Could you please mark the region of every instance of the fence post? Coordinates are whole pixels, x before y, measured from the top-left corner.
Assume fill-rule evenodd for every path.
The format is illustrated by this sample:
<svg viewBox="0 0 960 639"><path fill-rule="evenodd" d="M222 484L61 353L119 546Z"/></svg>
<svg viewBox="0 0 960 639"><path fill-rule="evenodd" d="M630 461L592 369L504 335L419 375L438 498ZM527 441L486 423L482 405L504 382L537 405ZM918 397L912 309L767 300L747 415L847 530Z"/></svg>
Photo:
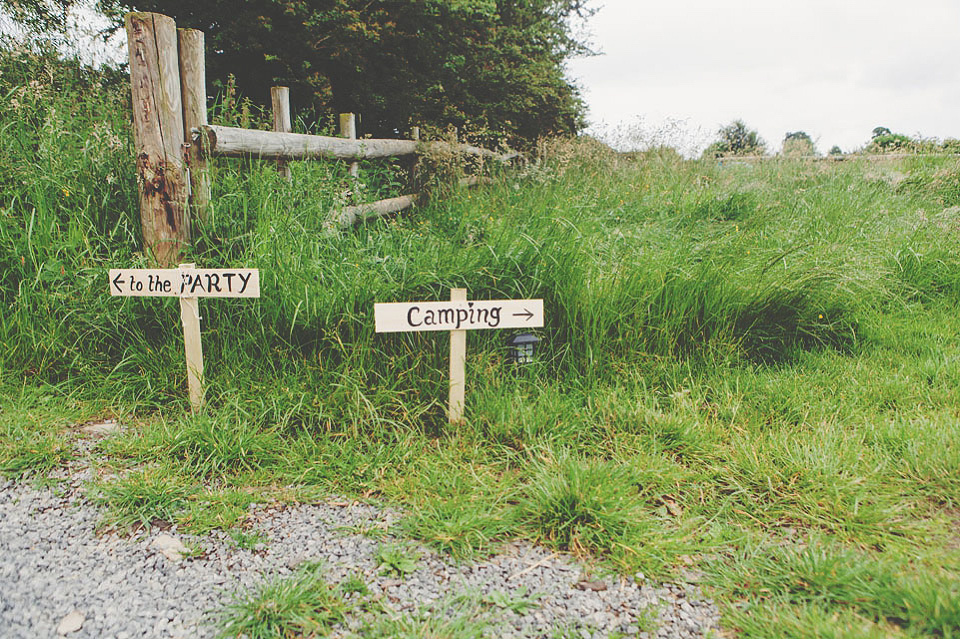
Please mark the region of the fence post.
<svg viewBox="0 0 960 639"><path fill-rule="evenodd" d="M418 191L420 186L419 183L419 173L418 168L419 160L419 156L416 152L410 161L409 168L409 174L410 186L412 190ZM417 125L411 128L410 135L411 140L419 143L420 139L420 129Z"/></svg>
<svg viewBox="0 0 960 639"><path fill-rule="evenodd" d="M189 213L192 221L204 220L207 216L211 198L211 182L206 159L201 151L199 138L195 139L192 131L208 124L205 81L204 32L193 29L178 29L180 75L183 110L184 138L188 146L187 160L188 164L190 189L189 198Z"/></svg>
<svg viewBox="0 0 960 639"><path fill-rule="evenodd" d="M292 132L292 125L289 98L289 88L277 86L271 88L272 115L273 117L273 131L277 132L288 133ZM280 174L289 181L292 179L291 171L287 161L283 159L277 159L277 169Z"/></svg>
<svg viewBox="0 0 960 639"><path fill-rule="evenodd" d="M186 204L188 191L183 160L184 131L176 27L173 18L153 13L128 13L125 18L128 43L132 96L134 140L140 197L140 212L145 252L162 266L174 266L190 238L190 227Z"/></svg>
<svg viewBox="0 0 960 639"><path fill-rule="evenodd" d="M357 139L356 122L355 114L351 113L341 113L339 117L340 136L349 139ZM349 173L354 178L358 177L359 173L359 162L354 162L350 164Z"/></svg>

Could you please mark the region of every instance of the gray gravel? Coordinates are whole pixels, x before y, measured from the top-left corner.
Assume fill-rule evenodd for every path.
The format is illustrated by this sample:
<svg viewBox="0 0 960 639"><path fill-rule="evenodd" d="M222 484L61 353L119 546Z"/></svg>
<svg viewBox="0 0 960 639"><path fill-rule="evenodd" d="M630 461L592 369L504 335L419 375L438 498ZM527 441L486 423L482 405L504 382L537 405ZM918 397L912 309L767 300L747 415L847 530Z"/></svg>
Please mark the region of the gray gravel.
<svg viewBox="0 0 960 639"><path fill-rule="evenodd" d="M384 574L374 557L381 543L409 543L356 533L387 527L400 516L391 510L335 498L320 503L283 507L262 505L251 508L251 527L265 542L252 548L240 548L225 532L199 537L154 529L133 538L94 532L102 512L83 498L90 471L80 463L58 472L61 482L52 488L0 480L0 637L7 639L67 636L71 638L212 637L214 613L238 594L250 592L266 581L292 573L304 562L322 561L324 576L330 584L357 575L367 584L370 598L395 617L440 607L453 597L466 594L485 601L528 600L534 603L526 609L495 608L487 634L492 637L549 637L562 628L569 637L606 637L616 633L638 637L687 638L716 635L720 613L692 584L651 584L640 575L631 578L599 577L571 558L526 544L510 544L494 557L462 564L410 543L411 554L418 555L416 570L402 576ZM150 544L164 532L203 552L176 562ZM365 618L353 615L334 634L348 637L359 631Z"/></svg>

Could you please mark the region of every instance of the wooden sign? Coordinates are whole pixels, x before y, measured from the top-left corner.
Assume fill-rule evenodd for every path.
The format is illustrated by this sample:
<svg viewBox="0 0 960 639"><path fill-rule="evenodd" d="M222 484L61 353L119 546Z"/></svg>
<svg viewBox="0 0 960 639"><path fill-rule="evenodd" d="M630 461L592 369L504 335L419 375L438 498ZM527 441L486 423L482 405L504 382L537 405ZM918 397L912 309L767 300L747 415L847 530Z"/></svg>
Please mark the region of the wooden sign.
<svg viewBox="0 0 960 639"><path fill-rule="evenodd" d="M209 269L180 268L176 269L110 269L109 274L111 295L120 296L215 297L237 297L256 298L260 297L259 274L258 269Z"/></svg>
<svg viewBox="0 0 960 639"><path fill-rule="evenodd" d="M386 303L375 304L376 332L380 333L522 328L543 327L543 301L539 299L522 300L462 301L438 302Z"/></svg>
<svg viewBox="0 0 960 639"><path fill-rule="evenodd" d="M258 269L198 269L192 264L182 264L178 269L110 269L109 274L109 288L111 296L155 296L180 298L181 320L183 326L190 401L194 411L203 405L203 358L200 326L199 297L229 297L260 298L259 273Z"/></svg>
<svg viewBox="0 0 960 639"><path fill-rule="evenodd" d="M375 303L375 333L438 331L450 331L450 384L448 417L450 423L457 423L463 420L465 385L466 330L515 328L519 330L544 326L542 299L475 301L467 301L465 289L451 289L451 302Z"/></svg>

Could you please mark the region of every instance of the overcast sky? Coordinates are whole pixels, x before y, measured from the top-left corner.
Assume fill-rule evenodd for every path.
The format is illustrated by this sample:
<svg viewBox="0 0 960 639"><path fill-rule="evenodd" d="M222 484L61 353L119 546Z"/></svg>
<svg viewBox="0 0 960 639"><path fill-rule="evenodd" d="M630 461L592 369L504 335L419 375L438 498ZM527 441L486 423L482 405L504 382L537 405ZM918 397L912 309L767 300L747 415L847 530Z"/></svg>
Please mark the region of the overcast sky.
<svg viewBox="0 0 960 639"><path fill-rule="evenodd" d="M593 0L600 11L585 25L593 45L602 55L569 62L568 75L582 88L593 132L602 133L669 129L667 137L675 137L681 146L707 145L720 127L740 118L760 133L772 151L779 150L785 133L802 130L811 136L822 153L837 145L847 152L867 144L873 127L885 126L898 133L939 138L960 138L960 0ZM675 133L678 121L685 134Z"/></svg>

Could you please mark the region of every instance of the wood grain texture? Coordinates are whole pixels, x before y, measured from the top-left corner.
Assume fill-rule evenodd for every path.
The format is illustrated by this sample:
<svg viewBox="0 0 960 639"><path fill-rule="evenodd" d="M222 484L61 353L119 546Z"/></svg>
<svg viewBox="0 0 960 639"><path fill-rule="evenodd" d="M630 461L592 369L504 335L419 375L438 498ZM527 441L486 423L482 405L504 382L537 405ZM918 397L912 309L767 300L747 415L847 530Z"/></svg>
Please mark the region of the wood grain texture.
<svg viewBox="0 0 960 639"><path fill-rule="evenodd" d="M184 138L188 146L187 158L190 184L189 210L191 222L204 219L209 209L211 194L211 180L206 159L202 153L199 145L192 142L192 131L208 124L206 99L205 60L204 32L192 29L178 29L179 59L183 116Z"/></svg>
<svg viewBox="0 0 960 639"><path fill-rule="evenodd" d="M334 216L336 225L343 229L363 221L392 214L402 211L415 205L420 196L416 194L411 194L377 201L360 205L348 206L338 210Z"/></svg>
<svg viewBox="0 0 960 639"><path fill-rule="evenodd" d="M289 98L289 87L276 86L271 88L271 96L273 127L273 132L288 133L292 132L292 122ZM279 173L289 181L293 178L288 163L286 159L281 158L277 160L277 169Z"/></svg>
<svg viewBox="0 0 960 639"><path fill-rule="evenodd" d="M339 116L339 129L340 137L353 140L357 139L356 118L355 114L351 113L341 113ZM357 178L359 175L359 164L356 162L351 162L349 169L349 173L351 177Z"/></svg>
<svg viewBox="0 0 960 639"><path fill-rule="evenodd" d="M183 326L189 397L192 409L197 412L204 404L204 367L201 336L199 301L197 297L191 298L180 298L181 320ZM196 266L192 264L181 264L179 269L187 271L191 270Z"/></svg>
<svg viewBox="0 0 960 639"><path fill-rule="evenodd" d="M465 405L465 367L467 330L452 330L450 334L450 359L449 366L450 378L449 401L449 423L455 424L462 423ZM451 301L467 301L467 289L451 289Z"/></svg>
<svg viewBox="0 0 960 639"><path fill-rule="evenodd" d="M355 160L412 155L422 151L428 152L463 153L482 156L506 162L518 157L516 153L501 154L470 145L393 139L367 139L353 140L335 137L253 130L219 126L207 126L202 128L204 152L208 155L230 157L251 157L265 159L308 159L312 157L320 157L343 160Z"/></svg>
<svg viewBox="0 0 960 639"><path fill-rule="evenodd" d="M187 188L183 158L184 133L176 27L172 18L153 13L129 13L125 19L128 42L133 112L133 122L137 172L140 189L140 211L145 253L162 266L171 266L177 262L190 236L189 219L186 214Z"/></svg>

